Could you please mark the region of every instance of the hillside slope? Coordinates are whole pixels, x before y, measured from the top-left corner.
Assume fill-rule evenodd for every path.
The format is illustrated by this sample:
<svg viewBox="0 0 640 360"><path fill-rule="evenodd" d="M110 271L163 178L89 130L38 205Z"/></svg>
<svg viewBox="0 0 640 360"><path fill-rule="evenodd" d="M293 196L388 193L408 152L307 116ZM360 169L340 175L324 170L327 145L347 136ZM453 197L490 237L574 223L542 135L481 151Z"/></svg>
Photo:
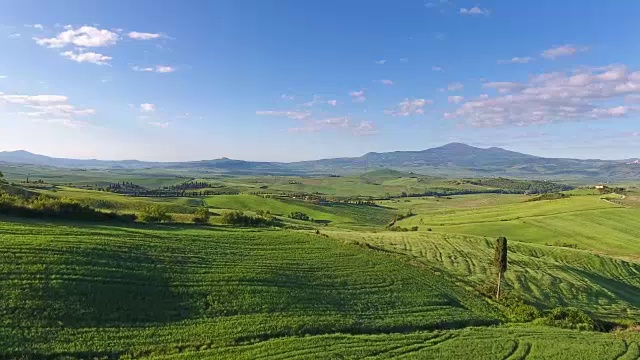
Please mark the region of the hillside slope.
<svg viewBox="0 0 640 360"><path fill-rule="evenodd" d="M236 174L337 174L350 174L385 168L451 177L490 176L502 176L526 178L589 179L595 181L607 181L640 178L640 164L627 161L586 160L538 157L494 147L488 148L480 148L458 143L451 143L439 147L418 151L399 151L383 153L369 153L359 157L327 159L287 163L275 162L258 162L235 160L225 158L212 160L181 162L146 162L134 160L116 161L64 159L32 154L25 151L0 152L0 162L74 168L150 169L197 170Z"/></svg>

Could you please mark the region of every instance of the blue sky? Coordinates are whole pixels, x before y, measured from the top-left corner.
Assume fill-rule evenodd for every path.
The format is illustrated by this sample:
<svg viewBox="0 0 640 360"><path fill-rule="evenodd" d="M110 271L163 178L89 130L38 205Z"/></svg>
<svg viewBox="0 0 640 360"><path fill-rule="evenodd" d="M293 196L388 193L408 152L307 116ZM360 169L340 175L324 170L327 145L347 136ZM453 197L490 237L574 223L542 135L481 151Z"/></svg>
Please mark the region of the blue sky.
<svg viewBox="0 0 640 360"><path fill-rule="evenodd" d="M226 157L250 160L290 161L345 156L358 156L370 151L419 150L455 141L483 147L497 146L542 156L588 158L630 158L640 156L640 44L637 40L640 2L550 1L462 1L424 0L384 1L132 1L128 2L0 0L0 151L22 149L51 156L107 159L190 160Z"/></svg>

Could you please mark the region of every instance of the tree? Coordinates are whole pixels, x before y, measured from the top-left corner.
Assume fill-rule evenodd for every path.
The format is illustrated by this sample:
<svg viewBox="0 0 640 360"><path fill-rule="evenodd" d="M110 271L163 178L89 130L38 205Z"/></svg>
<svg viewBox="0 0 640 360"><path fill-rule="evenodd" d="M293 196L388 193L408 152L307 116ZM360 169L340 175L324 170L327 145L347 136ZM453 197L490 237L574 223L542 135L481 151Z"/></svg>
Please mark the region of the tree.
<svg viewBox="0 0 640 360"><path fill-rule="evenodd" d="M498 273L498 282L497 286L496 299L499 300L500 296L501 284L503 275L507 269L507 237L500 237L496 239L494 259L494 265Z"/></svg>
<svg viewBox="0 0 640 360"><path fill-rule="evenodd" d="M0 180L3 179L4 176L2 172L0 170Z"/></svg>
<svg viewBox="0 0 640 360"><path fill-rule="evenodd" d="M193 220L196 223L208 223L210 218L210 213L207 207L201 207L196 210Z"/></svg>
<svg viewBox="0 0 640 360"><path fill-rule="evenodd" d="M172 220L171 215L167 214L166 210L158 206L154 205L151 205L144 208L141 213L141 220L145 222L154 222L159 223L164 222L168 222Z"/></svg>

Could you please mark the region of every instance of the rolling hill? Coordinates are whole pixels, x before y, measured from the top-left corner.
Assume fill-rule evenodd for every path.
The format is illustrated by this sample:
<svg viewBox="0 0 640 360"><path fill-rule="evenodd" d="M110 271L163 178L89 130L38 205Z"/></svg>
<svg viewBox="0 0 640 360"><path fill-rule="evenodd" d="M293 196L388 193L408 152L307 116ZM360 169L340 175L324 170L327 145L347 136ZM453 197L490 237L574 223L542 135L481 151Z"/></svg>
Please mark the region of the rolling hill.
<svg viewBox="0 0 640 360"><path fill-rule="evenodd" d="M37 165L70 168L150 169L166 169L193 170L197 169L230 174L289 174L293 175L334 173L339 174L351 174L380 169L393 169L433 175L453 177L503 176L519 178L580 179L592 181L612 181L640 178L640 164L628 161L566 159L560 158L547 158L524 154L496 147L480 148L458 143L451 143L439 147L418 151L400 151L381 153L368 153L359 157L326 159L288 163L274 162L256 162L230 159L226 158L209 160L182 162L149 162L134 160L112 161L89 159L84 160L76 159L55 158L22 151L0 152L0 163Z"/></svg>

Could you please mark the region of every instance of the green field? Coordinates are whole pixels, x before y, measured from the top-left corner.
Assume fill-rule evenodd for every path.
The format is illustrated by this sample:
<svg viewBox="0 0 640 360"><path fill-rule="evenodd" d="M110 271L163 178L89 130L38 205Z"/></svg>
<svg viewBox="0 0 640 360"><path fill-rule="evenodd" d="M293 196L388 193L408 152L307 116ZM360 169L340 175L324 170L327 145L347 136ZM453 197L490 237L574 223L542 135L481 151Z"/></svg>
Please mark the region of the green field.
<svg viewBox="0 0 640 360"><path fill-rule="evenodd" d="M511 241L509 246L510 266L505 279L507 288L522 298L543 308L551 308L557 306L567 306L579 308L603 318L640 319L640 263L597 254L587 251L554 247ZM493 280L491 259L493 248L492 239L474 236L444 234L424 232L412 233L399 233L385 232L373 234L342 231L333 231L329 233L333 238L368 244L404 255L423 264L431 269L445 271L469 289L477 288Z"/></svg>
<svg viewBox="0 0 640 360"><path fill-rule="evenodd" d="M386 208L373 206L361 206L352 204L336 203L331 203L323 205L315 205L301 200L268 198L252 195L244 195L220 195L208 197L204 200L206 205L214 209L229 209L255 212L256 210L269 211L274 215L285 216L293 212L302 212L308 215L315 220L330 224L351 225L363 225L378 226L385 225L394 218L394 212Z"/></svg>
<svg viewBox="0 0 640 360"><path fill-rule="evenodd" d="M431 189L476 186L462 180L449 180L378 171L356 177L328 178L220 176L196 180L240 190L240 194L197 197L138 197L52 184L31 187L30 192L71 200L105 212L142 214L149 206L161 207L173 217L166 223L74 221L70 219L0 217L0 359L349 359L432 358L445 359L640 359L640 210L636 193L598 195L591 189L570 190L566 199L535 201L535 195L491 193L429 197L396 197L363 204L353 200L361 195L413 189L411 184L430 184ZM536 309L537 315L522 321L516 309L492 296L496 275L492 263L495 237L505 235L509 240L508 267L503 283L503 296ZM546 316L556 307L578 309L593 321L598 332L553 327ZM268 227L245 228L223 224L220 219L233 210L253 216L268 211L279 220ZM194 211L206 206L214 216L207 225L192 224ZM321 192L351 197L350 202L315 201ZM20 186L4 184L0 190L20 194ZM310 220L289 219L294 211L309 215ZM487 182L508 183L504 178ZM390 227L392 219L405 216Z"/></svg>
<svg viewBox="0 0 640 360"><path fill-rule="evenodd" d="M334 333L382 333L457 327L498 322L499 313L482 299L471 297L462 289L425 269L417 269L408 264L375 252L367 251L322 237L284 231L218 230L197 230L174 227L157 228L59 225L42 222L0 222L0 290L3 296L0 306L0 346L5 355L28 350L34 354L79 354L87 352L118 354L140 351L162 353L187 344L192 347L227 346L240 342L290 335Z"/></svg>
<svg viewBox="0 0 640 360"><path fill-rule="evenodd" d="M493 237L504 236L519 241L558 246L573 246L579 249L585 249L607 254L639 258L640 252L640 209L626 207L602 200L599 196L577 196L566 199L528 202L473 208L452 208L420 214L403 220L399 223L404 226L418 225L422 229L431 228L434 232L468 234Z"/></svg>

